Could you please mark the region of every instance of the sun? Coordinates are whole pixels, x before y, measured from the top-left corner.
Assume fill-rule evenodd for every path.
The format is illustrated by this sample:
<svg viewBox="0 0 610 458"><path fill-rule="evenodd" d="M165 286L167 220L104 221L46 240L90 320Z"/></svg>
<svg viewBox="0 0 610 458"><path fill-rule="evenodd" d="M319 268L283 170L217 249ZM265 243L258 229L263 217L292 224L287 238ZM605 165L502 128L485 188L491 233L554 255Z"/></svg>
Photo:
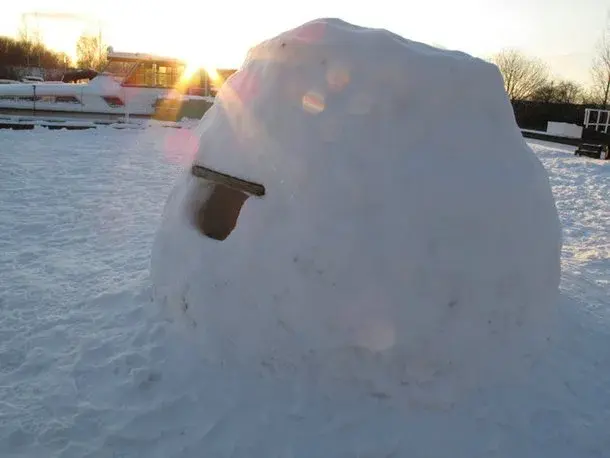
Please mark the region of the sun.
<svg viewBox="0 0 610 458"><path fill-rule="evenodd" d="M181 78L181 82L184 83L188 82L195 74L197 72L203 69L207 74L211 83L215 86L219 86L223 84L222 78L218 71L216 67L205 64L200 63L199 61L190 59L186 59L186 66Z"/></svg>
<svg viewBox="0 0 610 458"><path fill-rule="evenodd" d="M208 73L210 79L215 83L219 82L221 78L221 77L216 68L208 66L203 66L204 70Z"/></svg>

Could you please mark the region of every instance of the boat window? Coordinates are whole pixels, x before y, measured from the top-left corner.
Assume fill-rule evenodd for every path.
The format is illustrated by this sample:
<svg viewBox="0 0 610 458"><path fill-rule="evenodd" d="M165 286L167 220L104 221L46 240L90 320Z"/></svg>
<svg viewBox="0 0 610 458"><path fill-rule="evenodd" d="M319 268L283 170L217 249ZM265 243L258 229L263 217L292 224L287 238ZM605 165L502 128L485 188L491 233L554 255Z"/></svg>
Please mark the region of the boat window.
<svg viewBox="0 0 610 458"><path fill-rule="evenodd" d="M175 66L157 65L157 85L166 88L171 88L177 85L184 71L184 66Z"/></svg>
<svg viewBox="0 0 610 458"><path fill-rule="evenodd" d="M122 82L132 70L135 67L136 63L127 61L111 60L104 69L103 72L109 74L115 78L118 82Z"/></svg>
<svg viewBox="0 0 610 458"><path fill-rule="evenodd" d="M122 99L118 97L112 96L103 96L102 98L104 99L107 104L111 107L116 108L124 106L124 103Z"/></svg>
<svg viewBox="0 0 610 458"><path fill-rule="evenodd" d="M56 96L55 98L55 102L58 103L80 103L80 100L73 96Z"/></svg>
<svg viewBox="0 0 610 458"><path fill-rule="evenodd" d="M73 96L22 96L8 95L0 96L0 101L23 102L55 103L64 103L77 104L81 103L79 99Z"/></svg>
<svg viewBox="0 0 610 458"><path fill-rule="evenodd" d="M129 86L153 87L162 88L173 88L179 81L184 69L184 65L171 65L153 62L140 62L134 72L125 80L124 85Z"/></svg>
<svg viewBox="0 0 610 458"><path fill-rule="evenodd" d="M19 102L31 102L36 101L40 99L40 97L28 96L3 95L1 97L0 95L0 100L4 101Z"/></svg>

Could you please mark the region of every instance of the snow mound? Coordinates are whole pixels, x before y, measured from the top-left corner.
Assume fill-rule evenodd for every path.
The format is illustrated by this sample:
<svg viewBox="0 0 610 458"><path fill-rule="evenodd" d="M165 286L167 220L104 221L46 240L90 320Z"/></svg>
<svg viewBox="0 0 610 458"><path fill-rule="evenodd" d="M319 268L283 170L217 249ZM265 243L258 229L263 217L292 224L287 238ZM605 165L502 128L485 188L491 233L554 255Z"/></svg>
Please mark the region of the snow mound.
<svg viewBox="0 0 610 458"><path fill-rule="evenodd" d="M227 81L198 127L199 147L192 164L265 186L265 195L248 197L215 181L192 176L189 170L180 178L168 200L152 251L151 270L156 299L189 328L210 361L268 371L277 377L312 374L319 380L339 380L347 390L372 389L382 397L405 393L441 403L448 392L483 384L493 375L505 377L528 365L535 349L549 337L558 293L561 241L558 216L546 172L520 134L497 67L461 52L436 49L381 30L359 27L334 19L317 19L253 47L240 70Z"/></svg>

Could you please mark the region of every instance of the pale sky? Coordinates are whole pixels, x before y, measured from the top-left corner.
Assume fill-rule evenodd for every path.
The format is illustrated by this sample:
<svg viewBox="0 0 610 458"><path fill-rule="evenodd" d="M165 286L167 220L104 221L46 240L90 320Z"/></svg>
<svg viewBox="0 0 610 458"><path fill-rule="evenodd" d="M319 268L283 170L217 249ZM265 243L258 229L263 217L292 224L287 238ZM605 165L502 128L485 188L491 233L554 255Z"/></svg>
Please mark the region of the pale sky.
<svg viewBox="0 0 610 458"><path fill-rule="evenodd" d="M54 19L30 16L28 22L31 31L38 25L44 42L53 48L74 55L76 39L85 28L97 33L97 21L101 21L103 40L117 51L154 53L196 60L198 64L220 67L238 67L248 48L262 40L312 19L320 17L337 17L358 25L385 28L409 39L459 50L481 57L486 57L506 47L514 47L546 61L555 75L584 82L588 79L591 57L605 24L606 13L610 8L610 0L383 0L361 1L335 0L310 0L282 3L275 0L194 1L190 0L159 1L125 0L13 0L2 3L0 19L0 35L16 36L23 12L60 13ZM92 18L89 23L67 20L68 15Z"/></svg>

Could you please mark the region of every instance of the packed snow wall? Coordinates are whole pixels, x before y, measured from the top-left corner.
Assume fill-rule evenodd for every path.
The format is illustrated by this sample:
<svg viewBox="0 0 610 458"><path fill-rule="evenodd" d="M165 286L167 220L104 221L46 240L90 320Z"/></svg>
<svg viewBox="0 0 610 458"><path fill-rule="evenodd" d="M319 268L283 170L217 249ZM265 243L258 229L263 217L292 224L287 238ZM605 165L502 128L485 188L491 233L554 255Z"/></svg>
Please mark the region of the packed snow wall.
<svg viewBox="0 0 610 458"><path fill-rule="evenodd" d="M315 373L351 387L375 383L392 395L425 383L434 394L484 383L485 377L515 375L550 336L560 277L560 226L546 171L521 137L497 67L461 52L437 49L382 30L359 27L334 19L320 19L289 30L252 48L240 70L226 82L198 127L199 147L191 162L206 173L194 177L189 167L176 184L168 200L154 246L151 267L156 299L187 327L208 359L237 367L271 368L275 376Z"/></svg>

